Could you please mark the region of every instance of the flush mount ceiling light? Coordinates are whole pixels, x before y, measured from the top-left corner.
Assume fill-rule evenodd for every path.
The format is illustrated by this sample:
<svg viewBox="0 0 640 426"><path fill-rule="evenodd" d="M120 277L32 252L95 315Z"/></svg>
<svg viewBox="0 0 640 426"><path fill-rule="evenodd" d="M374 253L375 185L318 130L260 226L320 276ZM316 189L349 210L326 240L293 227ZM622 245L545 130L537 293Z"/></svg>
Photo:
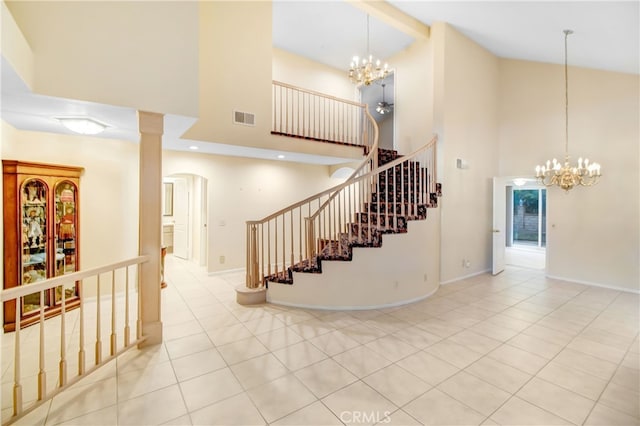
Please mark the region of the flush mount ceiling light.
<svg viewBox="0 0 640 426"><path fill-rule="evenodd" d="M193 150L197 150L200 148L197 146L193 145L188 147L190 148L188 149Z"/></svg>
<svg viewBox="0 0 640 426"><path fill-rule="evenodd" d="M95 135L104 131L109 125L87 116L59 116L54 118L60 122L67 129L79 134L88 135Z"/></svg>
<svg viewBox="0 0 640 426"><path fill-rule="evenodd" d="M513 183L517 186L523 186L527 183L527 179L521 178L515 178L514 180L513 178Z"/></svg>
<svg viewBox="0 0 640 426"><path fill-rule="evenodd" d="M385 101L385 88L386 84L382 83L382 102L378 102L376 109L378 113L383 115L388 113L392 111L393 105L394 104L390 104Z"/></svg>
<svg viewBox="0 0 640 426"><path fill-rule="evenodd" d="M555 158L551 161L547 160L545 164L536 166L535 170L538 181L546 186L552 186L556 185L568 192L568 191L576 186L591 186L597 183L601 175L600 164L585 159L579 158L577 165L571 165L569 160L568 117L568 74L567 51L567 37L574 32L568 29L563 31L565 36L565 62L564 66L565 82L565 158L564 163L558 162Z"/></svg>

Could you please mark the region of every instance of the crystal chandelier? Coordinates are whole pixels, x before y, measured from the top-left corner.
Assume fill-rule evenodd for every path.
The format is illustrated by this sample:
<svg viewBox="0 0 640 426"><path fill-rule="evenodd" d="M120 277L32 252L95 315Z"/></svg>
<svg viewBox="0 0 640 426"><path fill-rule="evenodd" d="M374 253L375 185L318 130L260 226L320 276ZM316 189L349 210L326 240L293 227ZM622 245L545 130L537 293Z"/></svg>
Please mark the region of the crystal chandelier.
<svg viewBox="0 0 640 426"><path fill-rule="evenodd" d="M568 29L563 31L565 35L565 142L565 160L563 165L554 158L552 161L546 161L546 164L536 166L535 170L538 181L546 186L552 186L556 185L567 191L578 185L585 186L591 186L597 183L601 175L600 168L600 164L581 158L578 159L578 164L572 166L569 161L568 140L568 76L567 53L567 37L574 32Z"/></svg>
<svg viewBox="0 0 640 426"><path fill-rule="evenodd" d="M375 62L373 57L370 53L369 44L369 16L367 13L367 53L368 57L361 58L357 56L354 56L350 65L349 72L349 77L352 83L357 84L363 84L367 86L378 80L383 79L388 75L389 71L388 64L386 63L381 67L381 61L376 58Z"/></svg>

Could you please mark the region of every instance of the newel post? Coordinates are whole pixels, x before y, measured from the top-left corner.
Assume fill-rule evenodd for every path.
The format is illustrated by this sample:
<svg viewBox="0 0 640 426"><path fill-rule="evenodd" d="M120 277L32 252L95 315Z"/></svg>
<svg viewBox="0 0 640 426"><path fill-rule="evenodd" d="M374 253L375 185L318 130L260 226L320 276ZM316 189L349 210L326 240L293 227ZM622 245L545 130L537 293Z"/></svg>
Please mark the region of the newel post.
<svg viewBox="0 0 640 426"><path fill-rule="evenodd" d="M246 239L246 276L245 285L236 288L236 300L238 304L245 305L251 305L265 303L267 290L262 281L259 265L260 265L259 256L260 251L258 234L259 224L252 222L247 222Z"/></svg>
<svg viewBox="0 0 640 426"><path fill-rule="evenodd" d="M139 265L139 282L140 314L142 334L146 339L142 346L162 343L161 301L161 210L162 161L163 114L138 111L138 120L140 136L139 161L139 254L148 256L150 260Z"/></svg>

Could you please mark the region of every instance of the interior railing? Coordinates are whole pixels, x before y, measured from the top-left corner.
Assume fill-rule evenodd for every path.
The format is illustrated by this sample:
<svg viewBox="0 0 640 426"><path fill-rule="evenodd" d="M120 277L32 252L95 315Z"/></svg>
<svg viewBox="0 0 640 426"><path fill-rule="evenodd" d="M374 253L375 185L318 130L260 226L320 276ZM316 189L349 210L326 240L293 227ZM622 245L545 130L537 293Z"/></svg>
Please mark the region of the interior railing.
<svg viewBox="0 0 640 426"><path fill-rule="evenodd" d="M436 204L436 137L414 153L377 168L378 128L365 105L357 104L366 120L359 128L362 136L353 138L368 147L368 156L344 183L316 194L257 221L248 221L246 238L247 252L246 284L248 288L258 288L265 285L267 281L292 282L292 271L318 271L318 260L349 257L349 247L372 245L380 233L396 229L408 219L417 218L426 212L426 207ZM314 103L313 97L304 95L305 91L274 82L274 129L279 129L279 133L316 138L310 117L315 114L297 110ZM372 203L382 186L403 187L402 191L385 191L394 197L393 201L378 200L374 211ZM331 133L325 129L342 120L337 115L329 120L322 134ZM338 103L337 99L310 92L314 96ZM329 111L340 111L340 105L322 107ZM400 183L406 180L407 186Z"/></svg>
<svg viewBox="0 0 640 426"><path fill-rule="evenodd" d="M309 90L300 88L273 80L272 87L272 134L282 135L329 142L361 146L365 146L371 142L363 128L367 123L365 110L360 103L335 97Z"/></svg>
<svg viewBox="0 0 640 426"><path fill-rule="evenodd" d="M426 217L426 209L437 205L437 197L439 193L436 180L436 158L437 135L427 144L409 155L398 158L367 173L348 180L337 188L322 206L313 214L306 218L306 227L308 231L306 256L312 262L321 259L337 259L346 260L350 258L350 248L356 246L364 247L380 245L381 234L389 232L406 232L407 221Z"/></svg>
<svg viewBox="0 0 640 426"><path fill-rule="evenodd" d="M147 261L147 255L96 268L64 275L32 284L11 288L0 293L2 302L15 301L17 321L14 332L4 334L4 340L13 335L13 362L12 415L9 419L3 419L3 424L11 424L46 401L127 350L143 342L139 288L139 265ZM82 297L91 288L97 296L89 298L81 297L79 307L73 310L66 310L66 291L61 291L61 311L59 316L45 320L45 292L55 288L72 286L77 284ZM23 330L20 325L21 307L21 297L35 293L40 293L40 309L38 322ZM69 366L73 366L78 374L69 374ZM53 367L56 371L53 378L47 377ZM91 360L87 360L87 352L92 353ZM136 334L132 336L132 322ZM68 351L77 353L67 356ZM56 386L50 386L52 379ZM6 366L3 360L3 372Z"/></svg>
<svg viewBox="0 0 640 426"><path fill-rule="evenodd" d="M306 218L310 217L328 201L339 185L316 194L257 221L247 221L246 244L246 286L251 289L263 286L266 276L286 274L289 267L308 258L307 250L309 231L306 227ZM335 102L335 106L326 106L327 111L356 107L358 112L349 112L347 116L350 123L352 117L357 117L360 122L351 124L343 135L350 134L352 137L346 139L364 147L367 155L354 171L349 179L367 174L377 166L378 158L378 125L370 114L367 105L339 99L276 82L274 82L274 91L283 90L283 95L273 95L278 101L274 106L274 110L282 108L281 100L292 97L291 93L296 93L309 102L310 97L323 99L321 103ZM304 126L296 124L292 127L285 119L284 130L305 133ZM309 117L314 116L311 108L299 114L300 122L309 123ZM312 126L310 134L321 134L333 125L329 123L322 131ZM285 115L289 115L288 109L299 105L295 102L284 107ZM275 111L273 117L281 117L281 112ZM274 120L274 128L282 128ZM356 128L359 134L352 135ZM284 95L285 88L288 95Z"/></svg>

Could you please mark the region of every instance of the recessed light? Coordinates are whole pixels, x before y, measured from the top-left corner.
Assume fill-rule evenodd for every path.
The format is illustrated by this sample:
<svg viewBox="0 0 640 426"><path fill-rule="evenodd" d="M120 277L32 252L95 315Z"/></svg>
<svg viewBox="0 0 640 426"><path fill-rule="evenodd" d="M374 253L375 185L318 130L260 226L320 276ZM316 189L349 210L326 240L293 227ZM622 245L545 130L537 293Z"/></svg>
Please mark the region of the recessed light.
<svg viewBox="0 0 640 426"><path fill-rule="evenodd" d="M87 135L93 135L98 134L105 130L109 125L87 116L59 116L54 118L60 122L64 127L76 133Z"/></svg>
<svg viewBox="0 0 640 426"><path fill-rule="evenodd" d="M284 159L285 157L285 155L281 154L280 154L276 157L279 159Z"/></svg>
<svg viewBox="0 0 640 426"><path fill-rule="evenodd" d="M200 148L197 146L193 145L188 147L190 148L189 149L193 150L197 150Z"/></svg>

